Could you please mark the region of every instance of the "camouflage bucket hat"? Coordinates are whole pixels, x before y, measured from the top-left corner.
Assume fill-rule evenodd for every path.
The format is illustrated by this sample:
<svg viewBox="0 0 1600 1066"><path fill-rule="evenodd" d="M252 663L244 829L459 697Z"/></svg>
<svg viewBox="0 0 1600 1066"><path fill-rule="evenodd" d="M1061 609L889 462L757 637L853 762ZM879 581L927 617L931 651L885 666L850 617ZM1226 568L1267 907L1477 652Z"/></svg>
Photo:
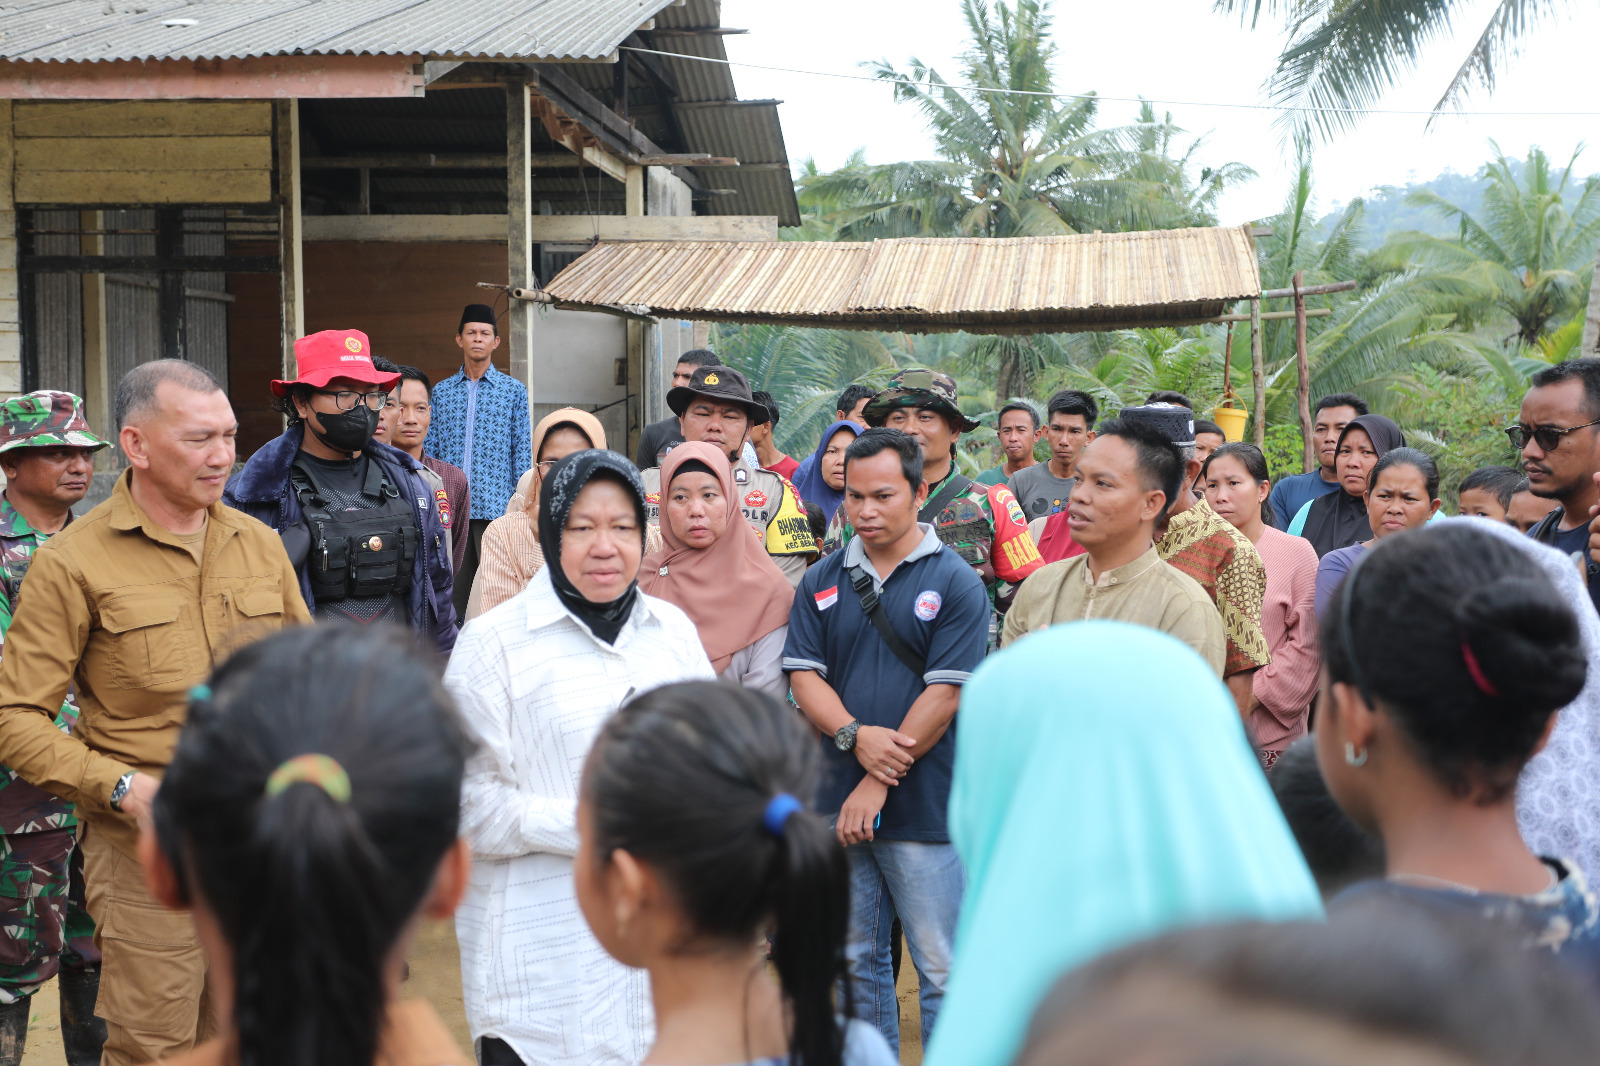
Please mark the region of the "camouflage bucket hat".
<svg viewBox="0 0 1600 1066"><path fill-rule="evenodd" d="M23 447L77 447L98 450L109 446L109 442L101 440L91 432L83 410L83 401L72 393L53 391L37 391L25 395L12 397L0 403L0 453Z"/></svg>
<svg viewBox="0 0 1600 1066"><path fill-rule="evenodd" d="M957 404L957 391L955 381L948 375L921 368L903 370L893 377L884 391L877 393L865 406L863 414L870 426L882 426L890 413L895 409L907 407L936 409L952 417L961 432L970 432L978 428L980 423L963 415Z"/></svg>

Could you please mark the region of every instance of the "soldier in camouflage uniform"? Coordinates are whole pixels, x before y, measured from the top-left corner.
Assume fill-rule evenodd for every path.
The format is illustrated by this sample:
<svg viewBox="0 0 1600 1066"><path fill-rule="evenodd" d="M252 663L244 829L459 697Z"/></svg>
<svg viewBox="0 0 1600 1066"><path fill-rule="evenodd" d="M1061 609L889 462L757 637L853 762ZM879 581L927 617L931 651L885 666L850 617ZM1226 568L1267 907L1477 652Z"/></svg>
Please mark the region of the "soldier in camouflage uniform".
<svg viewBox="0 0 1600 1066"><path fill-rule="evenodd" d="M959 411L955 382L949 376L926 369L909 369L894 375L887 388L870 399L863 411L869 426L901 429L916 439L922 448L929 497L917 520L932 524L939 539L972 565L983 580L998 614L1005 613L1018 584L1043 564L1017 500L1005 485L986 486L956 472L954 460L956 440L979 425ZM854 536L842 504L832 518L824 543L824 554L831 554Z"/></svg>
<svg viewBox="0 0 1600 1066"><path fill-rule="evenodd" d="M98 1064L106 1027L94 1014L101 957L93 942L94 925L83 905L82 861L74 846L77 822L72 805L0 768L0 991L0 1066L15 1066L22 1056L33 994L52 977L59 976L61 1030L68 1066ZM93 473L91 453L108 446L90 431L78 396L43 390L0 403L0 469L8 480L0 502L0 654L35 549L72 520L72 506L85 496ZM77 720L77 708L69 696L55 722L69 733Z"/></svg>

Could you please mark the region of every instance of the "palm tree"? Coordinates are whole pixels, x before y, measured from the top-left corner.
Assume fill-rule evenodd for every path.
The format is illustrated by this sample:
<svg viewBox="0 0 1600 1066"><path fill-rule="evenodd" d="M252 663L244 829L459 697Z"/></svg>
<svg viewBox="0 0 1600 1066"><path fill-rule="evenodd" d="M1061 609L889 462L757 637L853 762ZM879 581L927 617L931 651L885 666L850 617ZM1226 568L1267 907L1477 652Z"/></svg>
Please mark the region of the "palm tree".
<svg viewBox="0 0 1600 1066"><path fill-rule="evenodd" d="M1047 0L999 1L991 8L986 0L961 0L970 39L957 85L915 58L905 71L883 61L871 65L880 78L893 82L897 99L917 106L929 124L938 153L937 159L871 165L860 151L838 170L818 174L814 167L797 178L802 205L813 213L802 232L832 234L843 241L906 236L1029 236L1215 224L1214 203L1227 185L1254 174L1239 163L1201 171L1194 160L1199 140L1179 151L1180 129L1169 116L1160 121L1147 104L1137 123L1121 128L1096 128L1097 101L1093 96L1055 97L1050 65L1056 53ZM1026 338L984 342L977 355L995 359L998 395L1023 394L1049 343Z"/></svg>
<svg viewBox="0 0 1600 1066"><path fill-rule="evenodd" d="M1294 131L1315 127L1325 136L1354 128L1363 110L1373 107L1401 76L1415 69L1428 43L1450 32L1457 18L1468 11L1472 0L1214 0L1214 10L1238 14L1254 29L1264 13L1286 29L1287 40L1268 85L1270 100L1286 109L1283 120ZM1521 39L1537 23L1564 5L1558 0L1499 0L1481 32L1434 106L1434 112L1458 106L1473 86L1492 92L1498 73Z"/></svg>
<svg viewBox="0 0 1600 1066"><path fill-rule="evenodd" d="M1475 216L1428 190L1417 190L1407 200L1457 224L1457 237L1443 238L1417 233L1395 234L1382 251L1394 267L1413 265L1438 280L1448 279L1471 296L1455 310L1468 328L1480 320L1489 325L1508 317L1514 333L1509 339L1531 348L1553 327L1564 323L1583 307L1594 269L1593 250L1600 239L1600 178L1591 178L1574 190L1573 167L1581 146L1558 174L1543 151L1533 147L1521 170L1495 146L1496 158L1485 168L1489 182L1481 209Z"/></svg>

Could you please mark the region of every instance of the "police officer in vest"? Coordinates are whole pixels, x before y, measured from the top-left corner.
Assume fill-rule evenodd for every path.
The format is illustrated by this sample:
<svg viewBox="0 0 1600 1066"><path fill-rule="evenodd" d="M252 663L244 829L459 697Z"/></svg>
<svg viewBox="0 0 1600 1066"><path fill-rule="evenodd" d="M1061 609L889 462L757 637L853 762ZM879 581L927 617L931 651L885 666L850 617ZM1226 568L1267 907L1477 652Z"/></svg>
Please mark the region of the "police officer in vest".
<svg viewBox="0 0 1600 1066"><path fill-rule="evenodd" d="M433 497L419 463L409 455L373 438L382 410L400 375L375 368L366 334L356 330L327 330L295 341L297 378L271 382L277 408L287 417L289 429L257 451L230 481L223 501L277 529L298 572L304 601L317 619L338 619L364 625L385 622L407 625L446 655L454 647L457 625L452 599L450 541L433 506Z"/></svg>
<svg viewBox="0 0 1600 1066"><path fill-rule="evenodd" d="M675 387L667 393L667 405L678 416L685 442L702 441L716 445L728 455L743 515L763 538L767 552L792 583L797 586L817 548L804 507L794 486L777 473L749 465L740 454L756 417L765 422L772 416L755 401L746 379L739 371L720 365L697 367L687 385ZM648 521L659 524L660 467L641 471L647 494Z"/></svg>

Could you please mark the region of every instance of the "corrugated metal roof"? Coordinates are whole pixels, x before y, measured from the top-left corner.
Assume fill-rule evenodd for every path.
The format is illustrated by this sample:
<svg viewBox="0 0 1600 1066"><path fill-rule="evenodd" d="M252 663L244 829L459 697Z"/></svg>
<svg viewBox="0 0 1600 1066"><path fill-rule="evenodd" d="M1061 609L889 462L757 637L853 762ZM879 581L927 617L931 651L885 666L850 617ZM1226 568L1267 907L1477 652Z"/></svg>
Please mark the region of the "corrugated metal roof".
<svg viewBox="0 0 1600 1066"><path fill-rule="evenodd" d="M520 60L599 59L610 55L627 36L674 0L134 0L0 0L0 57L14 60L81 61L238 58L290 54L377 54Z"/></svg>
<svg viewBox="0 0 1600 1066"><path fill-rule="evenodd" d="M547 289L561 304L597 307L645 307L664 317L885 330L1025 333L1096 330L1200 322L1218 317L1230 303L1262 292L1256 258L1248 226L1007 239L939 238L844 242L602 242L554 277Z"/></svg>

